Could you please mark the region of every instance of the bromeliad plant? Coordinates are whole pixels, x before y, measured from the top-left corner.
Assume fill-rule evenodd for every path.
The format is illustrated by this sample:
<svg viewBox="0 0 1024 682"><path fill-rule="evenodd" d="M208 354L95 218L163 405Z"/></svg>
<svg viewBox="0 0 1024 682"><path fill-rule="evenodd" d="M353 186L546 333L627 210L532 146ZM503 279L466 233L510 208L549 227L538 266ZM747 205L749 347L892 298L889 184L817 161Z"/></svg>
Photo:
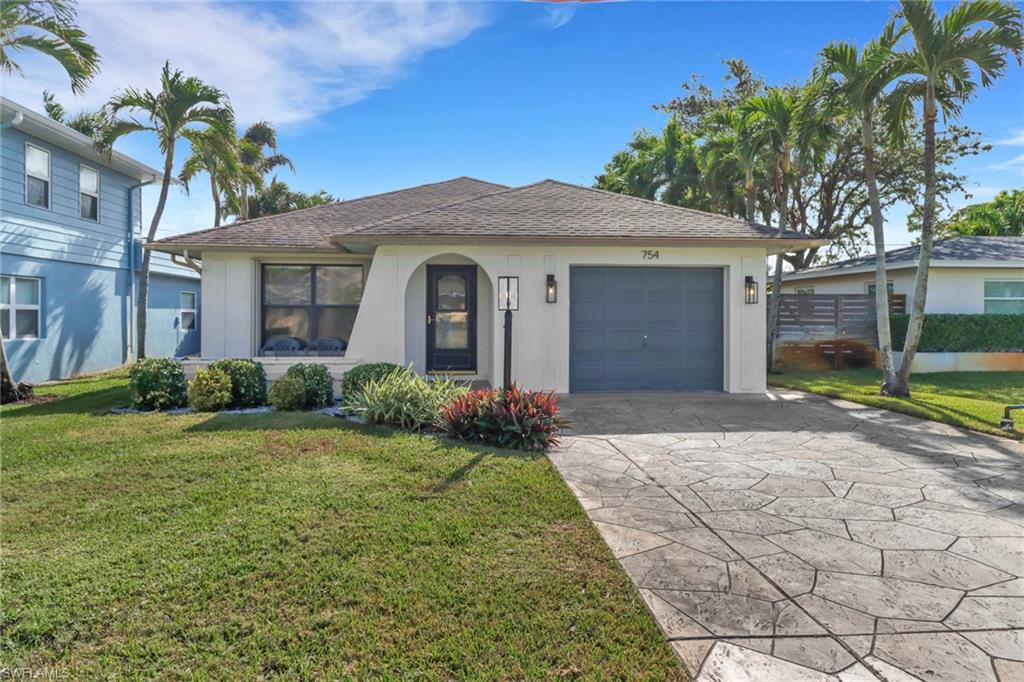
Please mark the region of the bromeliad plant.
<svg viewBox="0 0 1024 682"><path fill-rule="evenodd" d="M513 385L505 390L488 389L475 391L454 400L444 409L443 427L449 437L470 442L482 443L504 448L531 451L545 451L558 445L558 432L569 424L559 413L557 396L553 393L525 391Z"/></svg>

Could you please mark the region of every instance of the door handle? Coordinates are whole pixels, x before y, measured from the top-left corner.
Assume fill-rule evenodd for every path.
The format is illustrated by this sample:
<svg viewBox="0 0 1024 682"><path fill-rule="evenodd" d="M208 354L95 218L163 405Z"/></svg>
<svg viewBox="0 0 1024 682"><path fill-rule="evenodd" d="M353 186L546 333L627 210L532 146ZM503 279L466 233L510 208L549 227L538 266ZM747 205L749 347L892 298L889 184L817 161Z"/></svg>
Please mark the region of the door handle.
<svg viewBox="0 0 1024 682"><path fill-rule="evenodd" d="M427 314L426 319L426 325L430 325L434 323L434 316L430 314Z"/></svg>
<svg viewBox="0 0 1024 682"><path fill-rule="evenodd" d="M643 334L643 348L646 349L647 345L648 336L647 334Z"/></svg>

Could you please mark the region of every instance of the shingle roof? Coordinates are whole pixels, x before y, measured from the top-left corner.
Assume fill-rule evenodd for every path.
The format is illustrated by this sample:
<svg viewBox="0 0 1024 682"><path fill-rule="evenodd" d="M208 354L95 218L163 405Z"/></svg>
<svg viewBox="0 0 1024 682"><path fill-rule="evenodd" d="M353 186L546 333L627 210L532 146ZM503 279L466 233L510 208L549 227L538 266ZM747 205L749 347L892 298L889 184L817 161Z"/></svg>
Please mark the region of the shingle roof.
<svg viewBox="0 0 1024 682"><path fill-rule="evenodd" d="M506 189L507 186L465 177L428 184L280 214L236 222L229 225L173 236L158 240L153 244L173 245L237 247L273 247L338 250L328 239L333 234L341 234L382 219L399 216Z"/></svg>
<svg viewBox="0 0 1024 682"><path fill-rule="evenodd" d="M588 242L622 242L628 240L699 241L798 240L800 249L816 241L796 232L784 232L740 219L670 205L621 194L550 180L515 188L465 177L247 221L156 240L151 247L171 251L189 248L337 250L337 245L348 243L376 243L386 241L455 239L466 240L562 240Z"/></svg>
<svg viewBox="0 0 1024 682"><path fill-rule="evenodd" d="M973 236L971 237L957 237L936 241L933 246L932 262L955 261L1021 261L1024 265L1024 237L993 237ZM828 265L806 269L783 278L803 278L821 275L834 275L874 268L876 261L875 255L872 254ZM915 264L919 257L920 245L916 245L886 252L886 262L888 267Z"/></svg>
<svg viewBox="0 0 1024 682"><path fill-rule="evenodd" d="M419 240L454 237L465 239L566 239L586 241L619 241L631 239L666 239L670 240L705 239L807 239L806 235L790 232L785 233L740 219L674 206L630 196L551 180L545 180L538 183L491 193L407 215L380 220L354 231L332 235L336 242L364 242L382 238L408 237Z"/></svg>

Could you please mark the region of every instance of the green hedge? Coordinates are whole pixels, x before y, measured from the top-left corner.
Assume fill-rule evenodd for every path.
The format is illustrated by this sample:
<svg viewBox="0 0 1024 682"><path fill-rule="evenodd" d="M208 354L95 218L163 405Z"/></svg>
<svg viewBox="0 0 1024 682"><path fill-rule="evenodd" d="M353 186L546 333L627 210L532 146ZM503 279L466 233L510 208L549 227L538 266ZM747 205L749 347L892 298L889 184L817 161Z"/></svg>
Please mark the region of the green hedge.
<svg viewBox="0 0 1024 682"><path fill-rule="evenodd" d="M926 314L918 352L1024 352L1024 315L1008 314ZM903 349L910 315L893 315L891 320L893 348L898 351Z"/></svg>

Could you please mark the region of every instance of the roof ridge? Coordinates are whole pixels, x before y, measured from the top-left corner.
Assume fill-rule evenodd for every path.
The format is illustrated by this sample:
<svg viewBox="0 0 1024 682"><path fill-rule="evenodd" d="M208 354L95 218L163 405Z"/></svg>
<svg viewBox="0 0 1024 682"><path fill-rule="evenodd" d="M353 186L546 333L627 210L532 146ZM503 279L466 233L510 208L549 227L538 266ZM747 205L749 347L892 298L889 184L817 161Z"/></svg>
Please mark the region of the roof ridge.
<svg viewBox="0 0 1024 682"><path fill-rule="evenodd" d="M330 203L291 210L285 213L292 215L302 212L342 205L346 205L382 197L407 191L440 185L461 180L471 180L475 182L507 188L507 186L463 175L443 180L362 196L351 199L345 199ZM172 235L153 242L155 243L168 241L181 236L190 236L208 233L217 230L251 225L267 219L279 217L284 214L270 214L244 220L237 220L228 224L193 231L179 235Z"/></svg>
<svg viewBox="0 0 1024 682"><path fill-rule="evenodd" d="M540 181L524 185L511 187L507 186L503 189L472 197L462 199L421 210L414 211L361 225L355 229L345 232L343 236L352 235L399 220L419 215L427 214L439 210L445 209L462 204L478 200L512 192L540 184L546 181Z"/></svg>

